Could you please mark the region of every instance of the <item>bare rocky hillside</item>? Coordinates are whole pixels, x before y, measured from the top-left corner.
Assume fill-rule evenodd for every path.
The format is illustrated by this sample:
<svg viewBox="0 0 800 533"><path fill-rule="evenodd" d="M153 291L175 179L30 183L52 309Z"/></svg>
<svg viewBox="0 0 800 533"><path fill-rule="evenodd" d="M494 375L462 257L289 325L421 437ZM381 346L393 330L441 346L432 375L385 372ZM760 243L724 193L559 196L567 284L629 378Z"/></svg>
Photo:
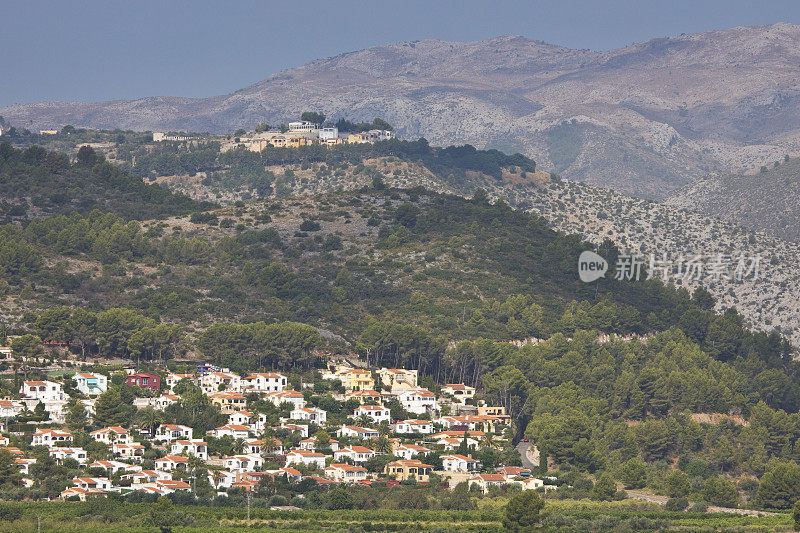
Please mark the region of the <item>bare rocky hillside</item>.
<svg viewBox="0 0 800 533"><path fill-rule="evenodd" d="M746 227L792 241L800 241L800 159L792 159L785 161L775 162L756 174L738 175L715 173L700 179L679 190L667 199L665 203L673 207L691 210L746 226Z"/></svg>
<svg viewBox="0 0 800 533"><path fill-rule="evenodd" d="M479 42L420 41L386 45L315 61L275 75L232 94L200 99L161 97L98 103L49 102L15 105L0 110L9 123L35 128L53 128L68 124L91 127L224 132L265 122L278 123L294 119L303 110L318 109L330 116L367 120L379 115L397 126L401 137L424 136L437 145L464 143L528 154L543 167L592 184L603 185L640 196L660 198L699 177L715 171L745 173L789 154L800 154L800 25L777 24L655 39L612 51L573 50L512 35Z"/></svg>

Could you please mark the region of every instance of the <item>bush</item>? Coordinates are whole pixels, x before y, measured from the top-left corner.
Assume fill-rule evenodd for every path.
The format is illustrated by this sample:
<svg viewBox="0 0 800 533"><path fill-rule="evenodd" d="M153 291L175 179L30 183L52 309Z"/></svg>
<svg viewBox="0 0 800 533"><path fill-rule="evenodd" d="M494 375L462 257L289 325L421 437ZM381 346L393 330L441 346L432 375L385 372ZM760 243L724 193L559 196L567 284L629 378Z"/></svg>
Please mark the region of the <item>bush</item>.
<svg viewBox="0 0 800 533"><path fill-rule="evenodd" d="M319 231L322 228L318 222L311 220L304 220L300 225L300 230L307 232Z"/></svg>
<svg viewBox="0 0 800 533"><path fill-rule="evenodd" d="M704 513L708 511L709 504L706 502L701 500L692 505L689 511L695 513Z"/></svg>
<svg viewBox="0 0 800 533"><path fill-rule="evenodd" d="M667 501L665 506L667 511L683 511L689 506L689 502L687 498L683 497L673 497Z"/></svg>

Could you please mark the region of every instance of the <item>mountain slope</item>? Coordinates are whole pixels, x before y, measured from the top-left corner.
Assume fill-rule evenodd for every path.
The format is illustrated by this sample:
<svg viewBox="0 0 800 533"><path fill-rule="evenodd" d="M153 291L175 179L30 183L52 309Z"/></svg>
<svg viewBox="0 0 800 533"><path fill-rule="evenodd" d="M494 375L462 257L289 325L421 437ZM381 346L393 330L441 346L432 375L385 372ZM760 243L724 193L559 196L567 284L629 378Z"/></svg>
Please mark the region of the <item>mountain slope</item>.
<svg viewBox="0 0 800 533"><path fill-rule="evenodd" d="M642 196L659 197L712 170L744 171L800 150L800 87L800 25L776 24L657 39L606 52L568 49L512 35L479 42L422 41L381 46L316 61L275 75L233 94L201 99L159 97L100 103L46 103L14 105L0 110L11 123L55 127L68 123L90 127L170 130L229 131L263 122L287 121L307 109L320 109L328 115L365 119L381 116L396 125L402 137L424 136L435 144L467 143L526 153L548 168L594 184L606 185Z"/></svg>
<svg viewBox="0 0 800 533"><path fill-rule="evenodd" d="M669 197L665 203L673 207L690 210L745 226L755 231L759 231L792 241L800 241L800 159L791 159L773 165L756 174L748 175L736 175L715 173L700 179L681 189Z"/></svg>
<svg viewBox="0 0 800 533"><path fill-rule="evenodd" d="M96 209L106 211L122 217L139 220L184 214L212 207L210 202L197 202L182 194L176 194L157 185L146 185L140 177L123 172L116 166L106 162L90 148L82 148L75 163L71 162L69 156L35 146L22 150L15 149L8 143L0 143L0 215L9 221L19 221L57 214L87 214Z"/></svg>

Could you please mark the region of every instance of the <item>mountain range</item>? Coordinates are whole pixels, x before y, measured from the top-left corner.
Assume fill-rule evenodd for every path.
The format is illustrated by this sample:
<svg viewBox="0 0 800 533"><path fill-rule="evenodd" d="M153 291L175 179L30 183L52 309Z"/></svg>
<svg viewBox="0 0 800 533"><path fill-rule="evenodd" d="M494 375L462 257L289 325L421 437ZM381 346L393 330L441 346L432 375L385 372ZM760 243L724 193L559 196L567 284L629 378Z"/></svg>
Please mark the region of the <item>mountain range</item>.
<svg viewBox="0 0 800 533"><path fill-rule="evenodd" d="M399 135L408 138L424 137L438 145L463 143L523 153L535 159L541 167L575 179L658 200L710 172L748 172L800 150L800 26L782 23L767 26L745 27L655 39L610 51L577 50L512 35L472 42L419 41L385 45L314 61L280 73L231 94L204 98L157 97L96 103L52 102L11 105L0 112L13 125L48 129L69 124L88 127L227 132L265 122L274 124L291 120L307 109L321 110L329 117L369 120L378 115L396 126Z"/></svg>

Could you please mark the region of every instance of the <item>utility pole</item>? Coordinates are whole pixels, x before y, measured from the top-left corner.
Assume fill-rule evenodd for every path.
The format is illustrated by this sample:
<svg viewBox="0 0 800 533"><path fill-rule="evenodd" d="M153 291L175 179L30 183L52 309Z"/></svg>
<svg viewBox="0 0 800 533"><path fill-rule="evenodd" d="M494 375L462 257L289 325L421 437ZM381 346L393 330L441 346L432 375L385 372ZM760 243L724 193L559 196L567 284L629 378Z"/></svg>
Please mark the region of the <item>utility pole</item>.
<svg viewBox="0 0 800 533"><path fill-rule="evenodd" d="M248 487L247 492L247 526L249 529L251 524L250 517L251 495L251 487Z"/></svg>

